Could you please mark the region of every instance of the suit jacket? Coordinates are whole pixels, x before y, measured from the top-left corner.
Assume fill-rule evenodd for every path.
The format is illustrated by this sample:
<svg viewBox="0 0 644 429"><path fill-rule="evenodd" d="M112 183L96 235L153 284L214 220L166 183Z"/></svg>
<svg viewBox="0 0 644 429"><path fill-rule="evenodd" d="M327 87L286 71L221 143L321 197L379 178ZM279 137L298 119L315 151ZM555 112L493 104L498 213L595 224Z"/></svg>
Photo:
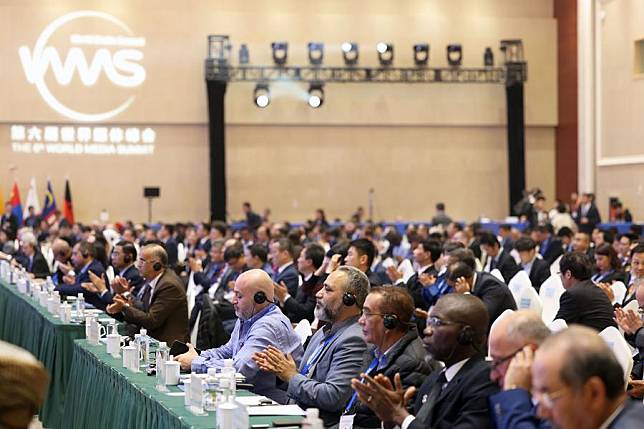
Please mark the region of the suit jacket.
<svg viewBox="0 0 644 429"><path fill-rule="evenodd" d="M555 319L564 319L569 326L574 323L587 326L596 330L601 331L610 326L617 327L614 319L614 312L610 301L604 292L590 280L586 280L580 282L569 288L560 296L560 307Z"/></svg>
<svg viewBox="0 0 644 429"><path fill-rule="evenodd" d="M104 276L105 271L102 264L97 260L92 260L86 270L81 270L76 276L74 285L70 285L62 283L62 278L59 279L59 283L56 289L64 296L75 296L79 293L82 293L86 302L101 310L105 310L105 305L101 300L98 294L87 291L80 285L85 282L91 282L88 272L90 271L100 277Z"/></svg>
<svg viewBox="0 0 644 429"><path fill-rule="evenodd" d="M623 409L608 427L607 429L624 429L641 427L644 420L644 404L640 401L627 398Z"/></svg>
<svg viewBox="0 0 644 429"><path fill-rule="evenodd" d="M579 206L576 212L577 215L575 219L579 227L580 231L585 232L590 234L594 228L596 224L600 223L601 219L600 214L595 204L593 202L588 210L585 216L583 215L582 210L582 205ZM584 217L588 218L588 223L584 224L581 223L581 219Z"/></svg>
<svg viewBox="0 0 644 429"><path fill-rule="evenodd" d="M127 307L122 310L125 321L135 324L147 329L149 335L158 340L171 344L176 340L184 342L188 340L188 314L186 294L181 280L171 269L167 268L159 279L155 287L148 308L138 309L133 306Z"/></svg>
<svg viewBox="0 0 644 429"><path fill-rule="evenodd" d="M426 428L439 429L469 428L484 429L491 427L488 400L489 396L498 392L500 387L489 379L490 371L489 366L481 356L474 356L467 361L454 377L443 389L437 399L431 412L422 419L418 418L414 419L409 426L409 429L422 429ZM417 394L414 407L414 415L418 415L424 405L423 401L427 396L438 379L441 371L435 371L423 384Z"/></svg>
<svg viewBox="0 0 644 429"><path fill-rule="evenodd" d="M134 296L138 295L140 288L144 285L145 281L133 263L125 271L122 277L125 278L130 286L130 294ZM103 294L98 296L102 304L102 308L105 309L109 305L113 303L113 291L110 286ZM123 321L122 315L113 315L113 317L120 321ZM107 286L109 283L106 275L103 276ZM137 304L138 309L143 307Z"/></svg>
<svg viewBox="0 0 644 429"><path fill-rule="evenodd" d="M536 415L536 408L532 403L530 393L523 389L512 389L497 393L489 398L491 412L497 429L547 429L552 427L548 421L539 419Z"/></svg>
<svg viewBox="0 0 644 429"><path fill-rule="evenodd" d="M324 349L317 362L306 375L299 373L289 380L287 392L288 396L303 408L314 407L319 409L320 416L326 426L337 423L345 407L353 392L350 382L352 378L357 377L363 368L363 359L367 346L363 338L361 327L357 324L358 316L345 321L337 326L332 326L328 329L319 329L312 337L302 359L299 370L301 371L319 346L326 340L331 339Z"/></svg>
<svg viewBox="0 0 644 429"><path fill-rule="evenodd" d="M423 296L423 291L424 287L420 281L418 273L416 272L409 278L406 284L407 289L411 295L414 300L414 304L416 308L427 309L427 304ZM437 275L437 272L433 264L423 271L423 274L428 274Z"/></svg>
<svg viewBox="0 0 644 429"><path fill-rule="evenodd" d="M40 251L36 251L33 257L33 260L30 268L28 257L26 261L27 265L26 267L28 272L34 274L35 278L41 278L43 279L47 277L51 274L50 271L49 266L45 258Z"/></svg>
<svg viewBox="0 0 644 429"><path fill-rule="evenodd" d="M488 311L489 317L489 322L488 331L494 321L507 309L516 310L516 303L510 289L503 283L491 274L486 272L476 272L476 279L472 293L483 301Z"/></svg>
<svg viewBox="0 0 644 429"><path fill-rule="evenodd" d="M490 268L490 272L495 268L500 271L503 277L506 284L513 278L520 269L516 263L514 259L509 253L504 250L502 250L495 259L495 266ZM490 258L490 256L487 257Z"/></svg>
<svg viewBox="0 0 644 429"><path fill-rule="evenodd" d="M550 265L561 255L565 252L561 241L551 236L550 235L540 246L539 253L541 254L544 261L545 261Z"/></svg>
<svg viewBox="0 0 644 429"><path fill-rule="evenodd" d="M391 379L393 385L395 374L399 372L404 389L413 385L418 388L430 373L431 369L425 359L427 355L422 342L418 335L417 330L412 328L406 333L392 349L387 356L386 364L369 373L372 377L378 374L383 374ZM355 414L354 422L354 426L372 428L381 428L381 422L369 408L357 399L353 406L346 414ZM372 345L367 353L371 361L374 356L374 348Z"/></svg>
<svg viewBox="0 0 644 429"><path fill-rule="evenodd" d="M273 277L273 281L279 284L282 282L284 282L290 295L296 296L299 285L299 274L296 267L294 263L292 263L285 268L280 272L276 270Z"/></svg>
<svg viewBox="0 0 644 429"><path fill-rule="evenodd" d="M311 275L309 279L303 282L303 284L299 287L295 296L292 296L285 301L282 307L284 313L292 323L297 323L304 319L306 319L312 322L314 318L314 311L316 304L316 294L321 288L323 283L317 281L321 278Z"/></svg>
<svg viewBox="0 0 644 429"><path fill-rule="evenodd" d="M542 283L551 276L550 265L548 262L536 257L531 268L529 276L531 282L533 286L536 290L538 292Z"/></svg>
<svg viewBox="0 0 644 429"><path fill-rule="evenodd" d="M167 253L168 259L168 266L173 268L177 265L178 259L178 245L176 240L171 236L164 244Z"/></svg>

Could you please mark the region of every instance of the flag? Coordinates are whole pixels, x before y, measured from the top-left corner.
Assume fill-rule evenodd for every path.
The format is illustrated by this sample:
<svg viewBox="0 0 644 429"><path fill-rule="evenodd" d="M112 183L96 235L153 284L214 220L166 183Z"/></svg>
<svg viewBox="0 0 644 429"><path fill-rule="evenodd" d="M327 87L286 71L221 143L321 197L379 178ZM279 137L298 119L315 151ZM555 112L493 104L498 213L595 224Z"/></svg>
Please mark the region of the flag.
<svg viewBox="0 0 644 429"><path fill-rule="evenodd" d="M3 188L4 187L0 186L0 206L4 211L4 193Z"/></svg>
<svg viewBox="0 0 644 429"><path fill-rule="evenodd" d="M38 201L36 186L36 182L35 178L31 178L30 187L28 193L25 203L25 207L23 215L25 219L30 215L28 209L31 205L34 209L34 213L39 215L40 211L40 205Z"/></svg>
<svg viewBox="0 0 644 429"><path fill-rule="evenodd" d="M13 187L10 194L9 201L12 206L12 213L17 219L18 225L22 225L22 219L23 215L19 191L17 183L14 181Z"/></svg>
<svg viewBox="0 0 644 429"><path fill-rule="evenodd" d="M47 188L45 194L45 198L43 210L41 216L42 219L47 221L50 225L54 220L55 213L57 209L55 197L53 193L52 185L49 179L47 183Z"/></svg>
<svg viewBox="0 0 644 429"><path fill-rule="evenodd" d="M74 223L74 217L73 210L71 193L68 179L66 180L65 189L65 199L63 209L63 216L72 226Z"/></svg>

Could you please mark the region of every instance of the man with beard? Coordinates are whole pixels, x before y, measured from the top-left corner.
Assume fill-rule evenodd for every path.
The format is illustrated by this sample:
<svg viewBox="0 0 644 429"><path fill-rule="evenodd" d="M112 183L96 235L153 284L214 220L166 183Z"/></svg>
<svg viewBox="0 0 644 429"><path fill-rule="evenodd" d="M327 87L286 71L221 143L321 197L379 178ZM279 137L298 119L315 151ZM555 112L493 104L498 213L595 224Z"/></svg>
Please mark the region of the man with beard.
<svg viewBox="0 0 644 429"><path fill-rule="evenodd" d="M289 361L299 362L303 351L300 339L294 331L288 319L274 303L273 284L267 273L257 268L241 274L235 282L234 288L233 307L238 318L229 341L221 347L204 351L200 354L189 344L189 351L175 357L185 371L190 369L194 372L203 373L209 368L223 368L225 359L234 359L234 366L237 372L243 374L248 382L254 385L253 392L267 396L283 404L286 400L285 392L276 387L276 379L273 374L261 372L252 358L254 353L265 350L268 345L275 345L288 354Z"/></svg>
<svg viewBox="0 0 644 429"><path fill-rule="evenodd" d="M358 322L364 302L369 291L369 281L365 273L354 267L342 266L327 277L323 287L316 295L317 301L315 312L316 318L329 323L323 329L319 329L312 337L299 366L278 347L269 346L262 352L255 354L254 359L261 370L274 374L287 384L287 395L302 408L317 407L325 426L336 424L352 394L350 379L358 375L362 368L365 352L367 347Z"/></svg>

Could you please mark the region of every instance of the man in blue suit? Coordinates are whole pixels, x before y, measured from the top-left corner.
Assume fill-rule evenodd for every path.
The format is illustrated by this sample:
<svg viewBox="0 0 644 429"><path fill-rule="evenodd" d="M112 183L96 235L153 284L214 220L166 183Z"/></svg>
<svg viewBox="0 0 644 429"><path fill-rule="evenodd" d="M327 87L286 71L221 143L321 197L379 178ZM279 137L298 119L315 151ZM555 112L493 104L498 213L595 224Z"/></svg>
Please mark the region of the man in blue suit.
<svg viewBox="0 0 644 429"><path fill-rule="evenodd" d="M287 287L289 295L296 296L299 284L299 275L296 267L294 264L294 252L292 243L287 238L282 238L270 244L270 252L272 263L274 267L273 282L279 284L283 284Z"/></svg>
<svg viewBox="0 0 644 429"><path fill-rule="evenodd" d="M105 309L105 305L96 293L88 291L82 287L83 283L91 282L89 271L99 277L103 277L105 270L102 264L96 258L96 251L93 243L84 240L74 245L72 249L72 254L71 259L74 271L70 272L62 278L62 282L56 288L62 296L74 296L82 292L86 302L100 309Z"/></svg>

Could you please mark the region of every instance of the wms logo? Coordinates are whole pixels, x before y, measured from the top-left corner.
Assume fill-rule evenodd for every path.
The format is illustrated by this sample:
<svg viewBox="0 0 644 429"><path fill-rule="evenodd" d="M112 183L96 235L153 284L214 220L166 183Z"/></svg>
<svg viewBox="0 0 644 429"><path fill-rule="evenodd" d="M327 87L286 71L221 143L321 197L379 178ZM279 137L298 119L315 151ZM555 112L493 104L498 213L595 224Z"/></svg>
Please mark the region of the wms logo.
<svg viewBox="0 0 644 429"><path fill-rule="evenodd" d="M106 13L94 11L78 11L64 15L50 23L39 36L32 52L28 46L20 46L19 55L28 82L35 85L45 102L55 111L75 121L88 122L106 121L127 109L133 102L135 97L131 90L141 85L146 77L146 71L140 63L143 59L144 38L134 36L130 28L118 19ZM74 79L76 73L82 86L78 88L68 88ZM62 54L67 46L67 54L63 61ZM95 97L98 91L106 96ZM89 30L93 34L78 34ZM70 104L77 105L76 109L69 107ZM92 88L92 92L87 92L86 88ZM101 77L103 72L106 78Z"/></svg>

